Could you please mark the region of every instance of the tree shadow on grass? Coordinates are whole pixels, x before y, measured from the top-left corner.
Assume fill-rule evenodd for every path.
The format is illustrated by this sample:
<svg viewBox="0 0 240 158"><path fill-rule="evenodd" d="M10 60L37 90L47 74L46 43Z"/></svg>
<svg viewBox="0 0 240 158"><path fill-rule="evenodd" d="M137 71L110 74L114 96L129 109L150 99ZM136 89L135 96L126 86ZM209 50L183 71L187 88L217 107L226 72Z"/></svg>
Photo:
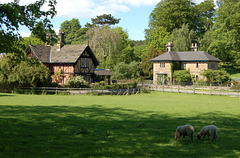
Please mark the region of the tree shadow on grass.
<svg viewBox="0 0 240 158"><path fill-rule="evenodd" d="M15 95L9 94L9 95L5 93L1 93L0 91L0 97L11 97Z"/></svg>
<svg viewBox="0 0 240 158"><path fill-rule="evenodd" d="M0 115L0 125L1 129L0 136L0 157L239 157L240 153L239 148L239 126L240 120L236 117L228 117L220 113L207 113L192 117L175 117L164 113L158 114L150 112L141 112L133 110L118 108L106 108L100 105L93 105L90 107L55 106L1 106ZM219 129L219 137L216 142L197 140L196 136L203 126L208 124L215 124ZM177 125L192 124L195 128L193 144L187 136L185 140L181 137L179 141L175 141L174 135Z"/></svg>

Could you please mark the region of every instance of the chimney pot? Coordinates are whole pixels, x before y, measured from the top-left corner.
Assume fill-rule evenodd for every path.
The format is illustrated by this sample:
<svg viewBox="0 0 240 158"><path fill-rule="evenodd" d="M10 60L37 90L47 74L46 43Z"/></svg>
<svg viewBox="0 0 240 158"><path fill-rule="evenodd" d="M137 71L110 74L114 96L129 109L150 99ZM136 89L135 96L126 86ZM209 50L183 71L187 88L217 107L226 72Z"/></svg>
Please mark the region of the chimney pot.
<svg viewBox="0 0 240 158"><path fill-rule="evenodd" d="M173 51L173 46L172 42L168 42L165 47L166 52L170 52Z"/></svg>

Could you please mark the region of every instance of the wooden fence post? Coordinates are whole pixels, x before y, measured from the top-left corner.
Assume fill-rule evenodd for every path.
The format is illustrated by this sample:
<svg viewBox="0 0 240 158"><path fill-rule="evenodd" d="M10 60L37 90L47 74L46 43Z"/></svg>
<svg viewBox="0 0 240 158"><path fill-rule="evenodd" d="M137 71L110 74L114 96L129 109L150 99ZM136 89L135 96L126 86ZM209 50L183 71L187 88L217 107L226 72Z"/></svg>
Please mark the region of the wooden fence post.
<svg viewBox="0 0 240 158"><path fill-rule="evenodd" d="M212 94L212 84L210 82L210 97Z"/></svg>
<svg viewBox="0 0 240 158"><path fill-rule="evenodd" d="M195 86L193 82L193 93L195 96Z"/></svg>

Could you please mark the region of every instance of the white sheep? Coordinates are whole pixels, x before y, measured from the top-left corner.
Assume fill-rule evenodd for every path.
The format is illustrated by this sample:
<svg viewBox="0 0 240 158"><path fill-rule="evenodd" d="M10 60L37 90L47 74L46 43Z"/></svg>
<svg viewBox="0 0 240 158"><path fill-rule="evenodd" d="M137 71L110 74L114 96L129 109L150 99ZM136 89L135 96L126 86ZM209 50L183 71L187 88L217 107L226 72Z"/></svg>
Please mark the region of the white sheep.
<svg viewBox="0 0 240 158"><path fill-rule="evenodd" d="M203 135L203 140L207 134L208 135L208 139L209 141L209 136L212 136L213 139L211 140L214 141L215 140L216 141L217 136L218 138L217 132L218 130L216 126L214 125L208 125L204 127L203 127L199 133L197 134L197 138L200 140Z"/></svg>
<svg viewBox="0 0 240 158"><path fill-rule="evenodd" d="M184 140L185 138L185 136L189 136L191 140L192 143L193 141L193 139L194 127L190 125L183 125L185 126L181 126L177 127L177 129L175 134L175 138L177 141L182 134L183 136Z"/></svg>

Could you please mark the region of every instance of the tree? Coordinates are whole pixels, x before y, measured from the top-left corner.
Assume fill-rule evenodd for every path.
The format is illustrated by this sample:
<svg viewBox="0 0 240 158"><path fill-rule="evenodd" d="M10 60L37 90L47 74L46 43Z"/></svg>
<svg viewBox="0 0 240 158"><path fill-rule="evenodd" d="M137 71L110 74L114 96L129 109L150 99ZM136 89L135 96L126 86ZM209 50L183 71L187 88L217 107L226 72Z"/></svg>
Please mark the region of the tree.
<svg viewBox="0 0 240 158"><path fill-rule="evenodd" d="M148 45L151 47L153 47L159 51L165 52L165 46L166 44L169 40L171 36L169 35L171 35L167 30L165 27L159 26L161 27L158 27L154 29L146 30L148 32L149 36L147 38Z"/></svg>
<svg viewBox="0 0 240 158"><path fill-rule="evenodd" d="M181 28L177 29L174 29L172 33L171 41L173 41L174 49L174 51L186 51L190 50L190 48L194 34L194 31L192 30L190 31L188 27L188 24L184 24Z"/></svg>
<svg viewBox="0 0 240 158"><path fill-rule="evenodd" d="M114 52L116 52L118 48L118 46L120 39L118 32L117 32L109 27L110 26L106 26L102 27L96 27L89 29L88 28L87 37L89 37L89 43L96 56L99 60L101 64L100 67L103 68L108 68L110 65L111 67L113 51Z"/></svg>
<svg viewBox="0 0 240 158"><path fill-rule="evenodd" d="M50 28L46 28L45 24L41 21L39 21L35 26L33 29L33 30L31 34L32 39L33 38L37 38L41 40L44 43L48 45L55 45L53 44L57 42L57 36L55 32L55 31Z"/></svg>
<svg viewBox="0 0 240 158"><path fill-rule="evenodd" d="M111 58L112 63L116 63L123 62L128 64L134 60L135 60L135 57L133 45L132 41L127 37L129 37L127 31L123 30L124 29L120 27L112 28L112 30L116 32L118 35L117 47L116 48L113 52L112 55L112 60Z"/></svg>
<svg viewBox="0 0 240 158"><path fill-rule="evenodd" d="M93 26L96 25L102 25L100 26L107 25L114 25L119 23L120 19L118 19L114 18L111 14L102 14L104 15L100 15L95 18L91 18L91 19Z"/></svg>
<svg viewBox="0 0 240 158"><path fill-rule="evenodd" d="M24 55L15 54L9 53L9 54L3 57L0 63L0 84L5 85L5 87L13 88L17 87L26 86L31 86L36 87L34 86L46 84L49 80L49 70L36 59L27 57Z"/></svg>
<svg viewBox="0 0 240 158"><path fill-rule="evenodd" d="M14 52L13 48L11 47L16 39L17 41L20 36L18 30L20 25L23 25L32 30L35 25L39 19L42 19L43 23L50 28L51 28L50 20L48 19L49 15L52 19L56 13L55 7L56 3L56 0L48 0L49 11L42 11L41 8L44 4L47 1L43 0L39 0L34 3L27 5L23 6L19 5L19 1L15 0L14 2L0 4L1 15L0 16L0 25L1 29L0 34L0 52Z"/></svg>
<svg viewBox="0 0 240 158"><path fill-rule="evenodd" d="M81 44L85 42L86 44L86 36L87 28L82 28L78 19L73 18L73 19L69 21L67 20L62 23L61 22L60 31L64 31L66 37L65 40L66 44Z"/></svg>
<svg viewBox="0 0 240 158"><path fill-rule="evenodd" d="M144 77L147 78L151 79L153 76L153 62L151 61L150 60L164 53L161 51L159 51L152 46L151 46L147 53L143 55L143 57L142 61L139 66L141 73L142 76L146 76Z"/></svg>
<svg viewBox="0 0 240 158"><path fill-rule="evenodd" d="M114 69L114 77L118 79L135 79L139 76L138 63L134 61L129 64L127 64L123 62L121 62L115 65L113 71Z"/></svg>
<svg viewBox="0 0 240 158"><path fill-rule="evenodd" d="M214 15L216 11L215 7L214 0L204 0L206 1L202 2L195 7L197 12L198 21L197 22L197 30L196 30L199 37L201 37L209 30L213 27L213 23Z"/></svg>
<svg viewBox="0 0 240 158"><path fill-rule="evenodd" d="M141 44L143 45L135 45L133 46L134 52L133 51L134 55L134 61L141 62L142 59L144 54L147 52L147 45L145 44Z"/></svg>
<svg viewBox="0 0 240 158"><path fill-rule="evenodd" d="M195 30L196 30L197 15L195 11L194 5L196 5L190 0L162 0L157 4L155 8L150 15L149 25L150 29L154 29L160 26L161 26L167 29L167 32L172 32L174 29L179 28L184 24L189 24L189 28Z"/></svg>
<svg viewBox="0 0 240 158"><path fill-rule="evenodd" d="M201 49L212 55L213 55L220 59L227 65L234 65L238 67L240 67L240 30L239 26L240 24L240 1L224 0L218 0L217 3L219 8L218 9L216 13L215 19L215 22L213 26L213 29L207 32L206 32L201 41L202 45Z"/></svg>

